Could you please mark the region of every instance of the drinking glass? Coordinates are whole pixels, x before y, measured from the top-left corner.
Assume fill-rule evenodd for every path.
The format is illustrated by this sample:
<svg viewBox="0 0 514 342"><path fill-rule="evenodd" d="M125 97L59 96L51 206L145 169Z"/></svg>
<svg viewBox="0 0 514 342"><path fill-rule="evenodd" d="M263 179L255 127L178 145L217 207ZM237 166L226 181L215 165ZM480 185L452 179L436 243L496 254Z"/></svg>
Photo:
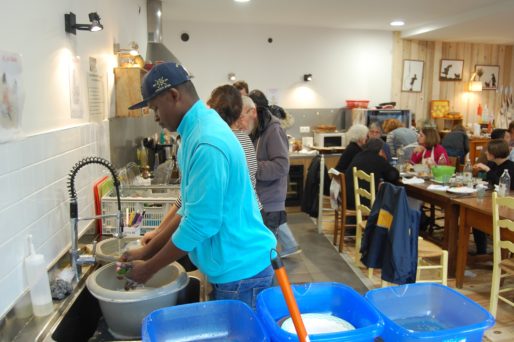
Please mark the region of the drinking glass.
<svg viewBox="0 0 514 342"><path fill-rule="evenodd" d="M477 193L477 200L478 202L482 202L485 196L485 192L486 188L485 187L481 185L477 185L477 189L476 187Z"/></svg>

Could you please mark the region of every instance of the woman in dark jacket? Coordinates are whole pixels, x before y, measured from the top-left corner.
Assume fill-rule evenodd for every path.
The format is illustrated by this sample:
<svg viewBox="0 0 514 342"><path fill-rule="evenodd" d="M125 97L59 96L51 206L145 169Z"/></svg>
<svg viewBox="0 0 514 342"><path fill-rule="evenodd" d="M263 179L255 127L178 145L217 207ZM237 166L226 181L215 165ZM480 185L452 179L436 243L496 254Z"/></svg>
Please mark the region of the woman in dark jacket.
<svg viewBox="0 0 514 342"><path fill-rule="evenodd" d="M355 198L353 178L353 167L354 167L367 173L374 173L375 189L378 189L378 184L382 181L393 183L396 183L399 179L399 173L397 169L389 164L382 149L384 143L382 139L369 139L362 152L358 153L350 164L345 173L346 184L347 204L348 209L355 209ZM370 203L362 203L367 205Z"/></svg>
<svg viewBox="0 0 514 342"><path fill-rule="evenodd" d="M364 125L360 124L356 124L351 126L349 130L346 133L346 140L350 142L346 147L339 160L335 168L337 170L340 172L345 172L355 156L362 151L362 147L366 142L369 129Z"/></svg>

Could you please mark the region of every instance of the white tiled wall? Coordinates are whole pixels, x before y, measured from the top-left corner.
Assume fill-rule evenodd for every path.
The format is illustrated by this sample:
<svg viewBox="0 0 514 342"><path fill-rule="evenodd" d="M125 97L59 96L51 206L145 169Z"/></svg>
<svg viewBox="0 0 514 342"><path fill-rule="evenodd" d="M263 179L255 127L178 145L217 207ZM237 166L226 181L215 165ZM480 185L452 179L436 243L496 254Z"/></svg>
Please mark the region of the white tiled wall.
<svg viewBox="0 0 514 342"><path fill-rule="evenodd" d="M70 247L69 198L67 187L68 172L77 161L88 156L100 156L109 160L109 137L108 120L100 123L91 123L27 137L19 140L0 145L0 262L0 317L2 317L26 290L26 283L23 266L23 261L28 252L27 241L28 234L32 234L36 252L44 254L48 265L67 252ZM93 214L94 210L92 187L93 182L108 172L102 166L88 165L78 171L76 182L80 216ZM85 229L87 222L81 222L80 231Z"/></svg>

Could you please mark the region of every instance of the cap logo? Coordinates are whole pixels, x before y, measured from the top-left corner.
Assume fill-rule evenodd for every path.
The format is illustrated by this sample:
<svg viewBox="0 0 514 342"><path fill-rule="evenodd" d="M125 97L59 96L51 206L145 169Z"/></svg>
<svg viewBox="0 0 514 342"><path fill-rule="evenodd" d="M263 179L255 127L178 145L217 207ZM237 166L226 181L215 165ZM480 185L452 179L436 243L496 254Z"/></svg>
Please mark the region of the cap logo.
<svg viewBox="0 0 514 342"><path fill-rule="evenodd" d="M155 88L155 91L159 91L171 86L172 85L168 83L168 79L162 76L160 77L154 81L153 88Z"/></svg>

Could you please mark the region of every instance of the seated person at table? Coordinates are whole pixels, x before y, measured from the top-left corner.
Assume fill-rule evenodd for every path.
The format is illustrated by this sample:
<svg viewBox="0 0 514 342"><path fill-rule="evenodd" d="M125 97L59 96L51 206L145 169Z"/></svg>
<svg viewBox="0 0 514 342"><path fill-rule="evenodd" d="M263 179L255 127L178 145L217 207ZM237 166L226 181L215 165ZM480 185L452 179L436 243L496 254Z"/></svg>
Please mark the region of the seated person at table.
<svg viewBox="0 0 514 342"><path fill-rule="evenodd" d="M512 180L514 180L514 162L508 159L510 151L508 144L508 142L502 139L496 139L490 141L487 146L486 154L488 161L486 164L478 163L473 166L476 169L481 170L486 172L486 179L491 186L497 185L504 170L507 169ZM514 181L511 181L511 189L514 189Z"/></svg>
<svg viewBox="0 0 514 342"><path fill-rule="evenodd" d="M415 144L417 140L417 133L412 129L404 127L401 121L397 119L388 119L383 122L383 131L386 135L386 142L389 146L391 157L397 157L397 150L400 148L406 148L408 145Z"/></svg>
<svg viewBox="0 0 514 342"><path fill-rule="evenodd" d="M510 135L511 138L509 142L509 147L512 148L514 147L514 121L511 121L508 127L508 131Z"/></svg>
<svg viewBox="0 0 514 342"><path fill-rule="evenodd" d="M346 133L346 138L349 142L348 146L346 147L339 160L335 168L337 170L340 172L345 172L348 167L356 154L362 151L362 146L367 142L368 128L364 125L360 124L352 125Z"/></svg>
<svg viewBox="0 0 514 342"><path fill-rule="evenodd" d="M496 139L490 141L487 146L486 153L488 161L486 164L478 163L473 166L476 169L487 172L486 179L490 184L492 186L497 185L504 170L507 169L511 178L511 184L510 189L514 190L514 162L508 159L509 155L509 147L508 142L503 139ZM476 246L477 254L486 254L487 236L484 232L474 229L473 228L473 233Z"/></svg>
<svg viewBox="0 0 514 342"><path fill-rule="evenodd" d="M439 144L440 140L439 134L435 128L431 127L424 127L420 132L418 139L419 146L415 147L412 154L411 159L411 164L419 164L423 163L430 167L434 165L441 164L444 159L444 165L448 165L449 159L446 151L444 147Z"/></svg>
<svg viewBox="0 0 514 342"><path fill-rule="evenodd" d="M376 138L377 139L382 139L382 129L379 123L375 122L374 122L369 125L368 139ZM382 149L386 157L386 160L390 162L392 157L391 156L390 148L388 144L383 144L383 148Z"/></svg>
<svg viewBox="0 0 514 342"><path fill-rule="evenodd" d="M491 140L500 139L507 141L507 143L510 143L511 136L508 130L500 128L495 128L491 133ZM479 157L474 161L470 161L473 163L480 163L485 164L489 161L488 160L486 153L487 149L485 147L481 152Z"/></svg>
<svg viewBox="0 0 514 342"><path fill-rule="evenodd" d="M355 198L353 178L353 167L354 167L367 173L374 173L375 190L378 190L378 184L383 181L387 182L396 183L399 179L399 173L397 169L387 162L383 149L384 143L382 139L376 139L372 138L364 145L363 150L356 155L347 169L345 173L347 204L348 209L355 209ZM370 203L362 203L367 205Z"/></svg>
<svg viewBox="0 0 514 342"><path fill-rule="evenodd" d="M469 151L469 138L463 125L462 124L458 124L453 126L451 132L446 135L442 140L441 145L446 149L448 156L458 157L460 164L465 162L464 158Z"/></svg>

